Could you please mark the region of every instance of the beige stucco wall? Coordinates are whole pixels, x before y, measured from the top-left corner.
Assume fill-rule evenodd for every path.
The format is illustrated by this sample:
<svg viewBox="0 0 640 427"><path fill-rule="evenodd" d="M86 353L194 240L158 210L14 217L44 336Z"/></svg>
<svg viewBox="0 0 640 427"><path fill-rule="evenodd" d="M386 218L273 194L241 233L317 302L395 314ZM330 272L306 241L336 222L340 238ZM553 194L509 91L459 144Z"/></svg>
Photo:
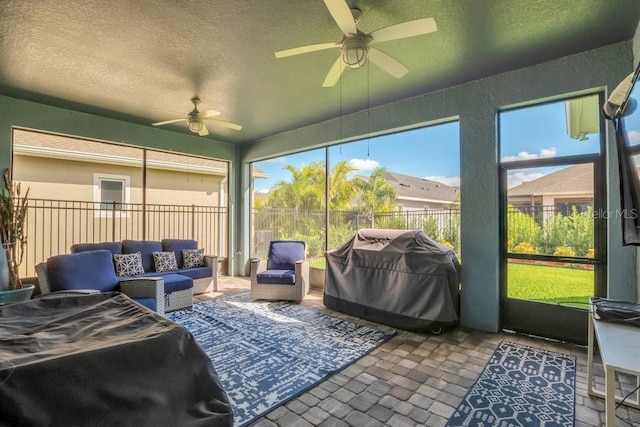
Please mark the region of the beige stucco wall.
<svg viewBox="0 0 640 427"><path fill-rule="evenodd" d="M54 159L50 158L16 155L14 159L14 179L22 183L25 188L29 187L29 197L34 199L68 200L94 202L94 173L128 176L130 180L130 203L142 203L142 169L138 167ZM192 172L168 171L150 168L147 173L147 204L155 204L220 206L220 193L221 183L226 179L224 176L200 174Z"/></svg>

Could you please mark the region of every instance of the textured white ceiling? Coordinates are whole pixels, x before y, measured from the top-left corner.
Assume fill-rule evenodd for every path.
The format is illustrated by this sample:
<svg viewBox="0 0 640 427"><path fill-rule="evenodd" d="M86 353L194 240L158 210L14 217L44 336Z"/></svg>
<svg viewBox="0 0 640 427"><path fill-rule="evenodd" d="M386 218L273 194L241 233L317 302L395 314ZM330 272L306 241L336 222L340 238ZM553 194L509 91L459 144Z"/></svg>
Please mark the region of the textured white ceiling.
<svg viewBox="0 0 640 427"><path fill-rule="evenodd" d="M189 98L197 94L202 100L201 109L214 108L222 113L218 118L244 125L240 132L209 125L209 138L241 144L350 112L439 89L632 38L640 17L640 0L347 0L364 11L358 27L364 33L409 20L433 16L438 26L438 32L402 40L384 42L375 46L404 63L411 71L398 80L372 64L355 71L347 70L335 88L323 88L321 83L340 51L330 50L277 59L273 52L303 45L341 40L342 34L321 0L0 0L0 94L17 97L143 124L183 117L193 108ZM184 124L166 127L177 132L189 132Z"/></svg>

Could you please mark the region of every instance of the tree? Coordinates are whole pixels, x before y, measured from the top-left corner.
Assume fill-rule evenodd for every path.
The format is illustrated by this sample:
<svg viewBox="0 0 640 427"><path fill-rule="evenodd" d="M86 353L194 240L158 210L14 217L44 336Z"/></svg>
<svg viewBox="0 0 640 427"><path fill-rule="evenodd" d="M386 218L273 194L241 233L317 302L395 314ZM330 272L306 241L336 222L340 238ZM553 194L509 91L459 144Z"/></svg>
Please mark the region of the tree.
<svg viewBox="0 0 640 427"><path fill-rule="evenodd" d="M346 161L340 161L334 166L330 172L329 189L329 201L330 210L339 211L348 210L352 208L352 204L358 193L358 187L354 181L354 179L349 178L348 175L356 170L349 166Z"/></svg>
<svg viewBox="0 0 640 427"><path fill-rule="evenodd" d="M289 164L284 168L291 173L291 177L290 181L278 181L272 188L267 203L268 207L311 209L321 209L324 205L324 193L325 173L324 162L312 162L310 165L303 166L299 169Z"/></svg>
<svg viewBox="0 0 640 427"><path fill-rule="evenodd" d="M360 192L360 202L362 206L370 215L372 223L372 227L375 227L374 218L374 213L393 211L393 200L396 196L396 191L389 183L386 178L386 169L381 167L374 169L368 178L360 177L355 177L354 181Z"/></svg>

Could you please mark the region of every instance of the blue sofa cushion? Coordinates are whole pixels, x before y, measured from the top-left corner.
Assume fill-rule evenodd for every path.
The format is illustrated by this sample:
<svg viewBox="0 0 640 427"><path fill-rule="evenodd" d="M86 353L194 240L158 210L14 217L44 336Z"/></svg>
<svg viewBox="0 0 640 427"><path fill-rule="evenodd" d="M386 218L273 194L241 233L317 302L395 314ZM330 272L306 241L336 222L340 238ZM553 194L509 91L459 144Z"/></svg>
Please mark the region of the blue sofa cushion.
<svg viewBox="0 0 640 427"><path fill-rule="evenodd" d="M151 310L155 312L157 311L157 303L155 298L149 297L143 297L141 298L134 298L133 300Z"/></svg>
<svg viewBox="0 0 640 427"><path fill-rule="evenodd" d="M271 241L268 254L267 267L268 270L294 270L296 261L306 259L305 248L305 243L302 241Z"/></svg>
<svg viewBox="0 0 640 427"><path fill-rule="evenodd" d="M288 285L295 285L295 270L266 270L257 274L256 279L258 284Z"/></svg>
<svg viewBox="0 0 640 427"><path fill-rule="evenodd" d="M142 264L145 272L154 272L155 270L153 252L162 252L162 243L158 241L151 241L145 240L141 241L137 240L122 240L122 252L125 254L130 253L141 252Z"/></svg>
<svg viewBox="0 0 640 427"><path fill-rule="evenodd" d="M101 250L109 250L113 254L122 254L122 242L102 242L100 243L81 243L72 245L70 249L71 253L75 253L88 251Z"/></svg>
<svg viewBox="0 0 640 427"><path fill-rule="evenodd" d="M112 257L112 253L108 250L97 250L68 254L64 254L51 257L47 260L47 273L52 291L83 289L95 289L101 292L115 291L119 290L119 283L115 273Z"/></svg>
<svg viewBox="0 0 640 427"><path fill-rule="evenodd" d="M179 269L183 268L184 263L183 258L182 249L197 249L197 241L189 239L163 239L161 242L163 251L171 251L175 252L178 270Z"/></svg>
<svg viewBox="0 0 640 427"><path fill-rule="evenodd" d="M213 271L212 267L195 267L197 268L182 269L178 271L179 274L187 276L195 280L196 279L204 278L213 276Z"/></svg>
<svg viewBox="0 0 640 427"><path fill-rule="evenodd" d="M150 272L134 277L160 277L164 279L164 288L165 294L171 293L177 291L188 289L193 287L193 279L185 275L180 274L176 273L164 273Z"/></svg>

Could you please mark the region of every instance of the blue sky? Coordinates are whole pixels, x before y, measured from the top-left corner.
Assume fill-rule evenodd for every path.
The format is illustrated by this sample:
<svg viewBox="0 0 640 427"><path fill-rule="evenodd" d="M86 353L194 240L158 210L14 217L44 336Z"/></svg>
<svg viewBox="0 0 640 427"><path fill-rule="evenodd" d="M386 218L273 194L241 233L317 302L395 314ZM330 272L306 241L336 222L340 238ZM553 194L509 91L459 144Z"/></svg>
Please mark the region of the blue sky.
<svg viewBox="0 0 640 427"><path fill-rule="evenodd" d="M460 154L458 122L451 122L339 145L331 148L330 157L332 164L343 160L358 169L358 174L366 175L377 166L385 167L389 171L422 178L427 178L450 185L460 185ZM594 135L587 135L588 139L583 142L568 136L565 101L552 103L502 112L500 116L500 159L505 160L516 160L563 156L598 152L598 138ZM289 155L255 163L259 168L269 174L269 179L256 179L256 191L265 192L278 180L289 180L290 175L283 167L289 164L299 168L314 161L324 161L324 148L308 152ZM529 180L538 178L556 169L539 168L531 170L518 170L509 174L509 187L514 186Z"/></svg>

